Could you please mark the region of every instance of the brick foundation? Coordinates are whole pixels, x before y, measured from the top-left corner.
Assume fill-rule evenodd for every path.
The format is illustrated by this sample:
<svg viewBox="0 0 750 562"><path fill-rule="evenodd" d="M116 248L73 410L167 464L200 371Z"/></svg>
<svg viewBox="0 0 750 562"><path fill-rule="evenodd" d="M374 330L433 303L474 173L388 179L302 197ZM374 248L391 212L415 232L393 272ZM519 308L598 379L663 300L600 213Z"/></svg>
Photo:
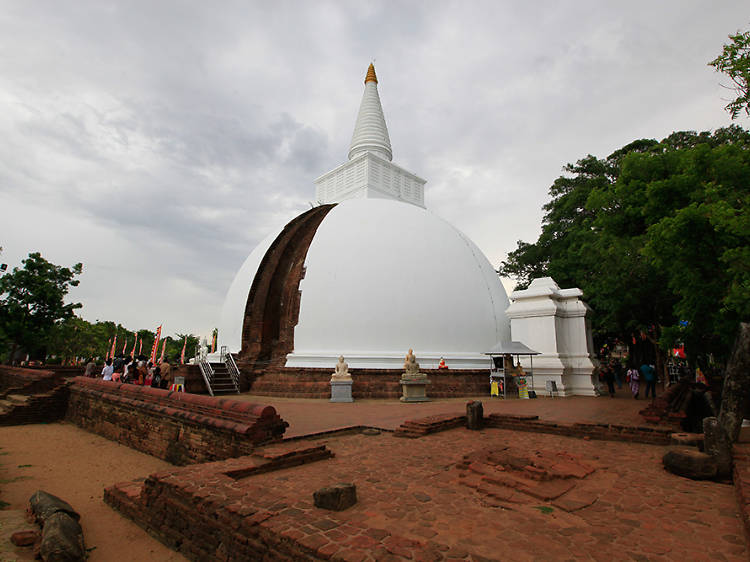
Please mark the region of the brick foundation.
<svg viewBox="0 0 750 562"><path fill-rule="evenodd" d="M177 465L199 463L250 454L259 444L281 439L288 424L279 417L273 407L221 398L215 398L87 378L77 377L71 385L67 419L85 429Z"/></svg>
<svg viewBox="0 0 750 562"><path fill-rule="evenodd" d="M280 369L269 369L263 374L257 373L250 383L249 392L256 395L288 397L295 398L330 398L330 378L333 370L306 368L282 368ZM434 398L467 397L475 397L489 394L489 375L487 370L448 371L440 370L424 370L431 383L427 391L428 397ZM402 374L402 370L350 369L353 381L352 395L355 400L359 399L382 398L393 399L401 396L400 378Z"/></svg>
<svg viewBox="0 0 750 562"><path fill-rule="evenodd" d="M47 423L63 419L67 407L68 391L68 386L62 376L52 371L45 370L18 368L0 365L0 425L4 426L37 423Z"/></svg>
<svg viewBox="0 0 750 562"><path fill-rule="evenodd" d="M673 431L669 428L656 428L640 426L629 426L613 424L579 423L563 423L540 420L537 415L520 415L492 414L484 419L484 426L518 431L545 433L583 438L660 445L668 445ZM393 434L400 437L417 438L430 434L466 425L466 416L459 414L443 414L404 422Z"/></svg>
<svg viewBox="0 0 750 562"><path fill-rule="evenodd" d="M13 367L5 365L0 365L0 397L10 394L14 394L29 395L39 393L49 392L60 385L64 382L64 378L51 370L32 369Z"/></svg>
<svg viewBox="0 0 750 562"><path fill-rule="evenodd" d="M128 482L117 484L105 490L104 501L133 520L165 544L192 560L334 560L349 561L380 560L446 560L449 547L432 541L418 541L377 528L370 527L366 518L360 521L340 520L338 513L310 507L306 512L279 501L278 493L253 485L253 476L330 458L333 454L324 446L310 446L302 443L289 450L263 450L262 454L153 474L143 482Z"/></svg>
<svg viewBox="0 0 750 562"><path fill-rule="evenodd" d="M256 474L284 469L330 458L333 454L324 446L302 445L295 450L276 453L267 451L261 456L245 457L153 474L143 482L123 482L105 489L104 501L146 529L162 542L192 560L324 560L328 557L319 556L314 547L280 533L270 525L269 519L276 514L273 510L284 507L243 497L243 493L236 485L237 480L248 478Z"/></svg>

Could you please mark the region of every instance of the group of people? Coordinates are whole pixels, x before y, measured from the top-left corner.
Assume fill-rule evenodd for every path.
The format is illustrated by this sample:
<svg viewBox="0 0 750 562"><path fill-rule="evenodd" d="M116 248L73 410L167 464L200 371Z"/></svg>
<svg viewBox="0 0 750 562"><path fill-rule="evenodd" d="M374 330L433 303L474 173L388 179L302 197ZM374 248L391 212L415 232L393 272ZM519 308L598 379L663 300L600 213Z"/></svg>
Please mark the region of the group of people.
<svg viewBox="0 0 750 562"><path fill-rule="evenodd" d="M93 378L100 376L103 380L165 389L169 388L173 381L172 370L168 358L164 358L159 364L155 365L144 356L140 356L133 358L129 356L118 355L113 359L108 357L101 372L97 375L97 366L92 358L86 365L85 376Z"/></svg>
<svg viewBox="0 0 750 562"><path fill-rule="evenodd" d="M625 372L621 363L617 360L613 360L608 363L604 363L600 366L599 373L600 380L606 383L610 397L614 398L615 392L615 383L620 388L622 388L624 374L625 381L629 386L634 399L638 399L640 393L641 381L646 383L645 397L648 398L650 393L654 399L656 396L656 385L657 379L656 370L653 365L645 363L638 368L632 366Z"/></svg>

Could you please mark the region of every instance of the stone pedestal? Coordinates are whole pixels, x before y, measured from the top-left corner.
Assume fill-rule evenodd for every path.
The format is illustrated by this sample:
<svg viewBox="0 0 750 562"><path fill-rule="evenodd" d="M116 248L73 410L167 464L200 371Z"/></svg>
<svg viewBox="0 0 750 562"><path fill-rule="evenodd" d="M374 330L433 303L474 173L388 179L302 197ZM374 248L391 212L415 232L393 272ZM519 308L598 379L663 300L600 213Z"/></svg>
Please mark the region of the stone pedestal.
<svg viewBox="0 0 750 562"><path fill-rule="evenodd" d="M421 373L414 375L402 375L400 382L402 390L402 396L399 401L406 402L425 402L430 400L426 395L426 389L427 385L431 384L426 375Z"/></svg>
<svg viewBox="0 0 750 562"><path fill-rule="evenodd" d="M330 382L331 388L331 395L330 402L353 402L352 393L352 387L353 381L351 378L347 379L336 379L332 378Z"/></svg>

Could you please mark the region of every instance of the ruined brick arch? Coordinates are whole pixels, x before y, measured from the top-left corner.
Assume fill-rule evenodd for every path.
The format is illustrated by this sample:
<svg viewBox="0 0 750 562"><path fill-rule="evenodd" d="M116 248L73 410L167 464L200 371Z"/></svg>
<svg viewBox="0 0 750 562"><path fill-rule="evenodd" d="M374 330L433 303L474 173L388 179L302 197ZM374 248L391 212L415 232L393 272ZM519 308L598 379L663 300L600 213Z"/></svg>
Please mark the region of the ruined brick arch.
<svg viewBox="0 0 750 562"><path fill-rule="evenodd" d="M300 302L299 284L304 275L304 264L307 252L318 227L326 215L335 205L319 205L290 221L269 248L259 266L251 287L245 309L242 334L242 344L238 362L244 373L271 366L283 366L286 355L294 349L294 328L298 322Z"/></svg>

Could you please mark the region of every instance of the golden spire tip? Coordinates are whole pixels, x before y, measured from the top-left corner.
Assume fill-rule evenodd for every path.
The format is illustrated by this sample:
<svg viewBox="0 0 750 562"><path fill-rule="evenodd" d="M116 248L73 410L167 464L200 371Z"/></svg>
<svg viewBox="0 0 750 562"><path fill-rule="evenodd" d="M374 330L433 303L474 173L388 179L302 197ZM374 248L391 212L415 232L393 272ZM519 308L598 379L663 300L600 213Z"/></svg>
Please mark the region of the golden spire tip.
<svg viewBox="0 0 750 562"><path fill-rule="evenodd" d="M378 82L375 71L373 63L370 63L365 80L365 84L371 81L375 82L377 84Z"/></svg>

